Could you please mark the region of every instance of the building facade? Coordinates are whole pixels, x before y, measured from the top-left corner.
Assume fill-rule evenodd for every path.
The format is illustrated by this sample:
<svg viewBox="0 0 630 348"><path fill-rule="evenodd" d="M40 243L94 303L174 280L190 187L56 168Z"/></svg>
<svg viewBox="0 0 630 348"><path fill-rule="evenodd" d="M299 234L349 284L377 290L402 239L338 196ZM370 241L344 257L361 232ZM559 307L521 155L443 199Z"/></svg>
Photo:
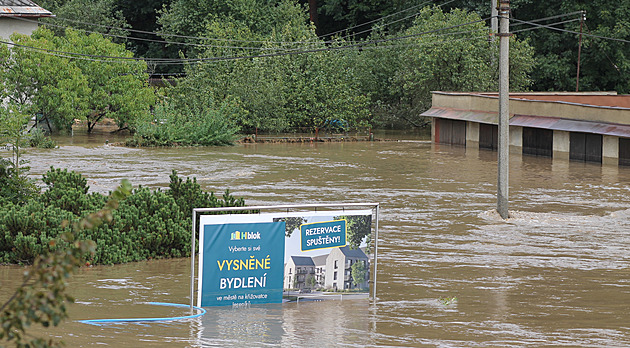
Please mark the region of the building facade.
<svg viewBox="0 0 630 348"><path fill-rule="evenodd" d="M330 253L313 257L297 256L291 256L285 265L284 274L284 289L315 289L324 288L337 290L340 289L368 289L370 276L369 265L369 258L362 249L352 249L348 246L331 249ZM352 268L359 262L364 270L364 281L360 283L355 284L352 274Z"/></svg>
<svg viewBox="0 0 630 348"><path fill-rule="evenodd" d="M510 151L518 151L522 154L619 165L630 165L630 95L618 95L614 92L535 93L510 93ZM498 145L498 94L492 93L432 92L432 107L421 115L432 117L432 142L496 150Z"/></svg>
<svg viewBox="0 0 630 348"><path fill-rule="evenodd" d="M0 0L0 40L5 41L9 41L10 36L15 32L23 34L30 35L38 26L37 19L43 17L51 17L53 14L29 0Z"/></svg>

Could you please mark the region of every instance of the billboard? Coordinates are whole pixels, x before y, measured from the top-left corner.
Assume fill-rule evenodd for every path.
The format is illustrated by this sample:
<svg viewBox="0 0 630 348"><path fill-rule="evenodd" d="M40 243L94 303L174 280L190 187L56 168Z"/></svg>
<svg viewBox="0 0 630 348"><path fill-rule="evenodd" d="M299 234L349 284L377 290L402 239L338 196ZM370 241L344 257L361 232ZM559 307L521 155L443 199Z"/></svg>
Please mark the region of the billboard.
<svg viewBox="0 0 630 348"><path fill-rule="evenodd" d="M274 213L200 215L199 232L199 252L197 294L197 306L246 306L259 303L279 303L294 300L297 293L308 299L321 300L335 293L368 294L371 277L370 265L374 260L372 209L356 210L315 211Z"/></svg>

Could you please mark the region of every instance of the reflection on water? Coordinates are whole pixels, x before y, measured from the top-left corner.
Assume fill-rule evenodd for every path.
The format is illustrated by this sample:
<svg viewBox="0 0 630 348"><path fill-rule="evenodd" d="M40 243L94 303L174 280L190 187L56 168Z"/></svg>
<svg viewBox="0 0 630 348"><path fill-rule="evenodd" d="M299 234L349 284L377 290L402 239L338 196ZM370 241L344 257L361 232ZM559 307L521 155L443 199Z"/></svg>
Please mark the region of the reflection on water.
<svg viewBox="0 0 630 348"><path fill-rule="evenodd" d="M381 202L379 251L378 302L373 306L364 301L334 301L262 306L241 309L213 308L203 318L168 323L111 325L98 328L70 321L48 333L65 339L69 346L109 345L114 346L323 346L521 347L526 346L630 346L630 327L627 323L630 298L630 186L630 168L595 165L512 154L510 162L510 220L499 220L493 210L496 205L496 152L417 142L243 145L225 148L133 149L105 145L103 137L63 144L56 150L28 150L26 157L31 161L31 175L40 176L52 165L83 172L93 191L108 192L123 178L154 188L167 186L171 169L196 178L204 188L221 192L227 188L250 204ZM83 269L69 284L78 303L70 307L72 319L181 315L181 309L154 307L143 304L150 301L188 303L190 261L184 260L157 260L110 267L101 266ZM16 286L20 268L0 266L1 300L9 296L5 289ZM457 301L447 304L439 299L457 297Z"/></svg>

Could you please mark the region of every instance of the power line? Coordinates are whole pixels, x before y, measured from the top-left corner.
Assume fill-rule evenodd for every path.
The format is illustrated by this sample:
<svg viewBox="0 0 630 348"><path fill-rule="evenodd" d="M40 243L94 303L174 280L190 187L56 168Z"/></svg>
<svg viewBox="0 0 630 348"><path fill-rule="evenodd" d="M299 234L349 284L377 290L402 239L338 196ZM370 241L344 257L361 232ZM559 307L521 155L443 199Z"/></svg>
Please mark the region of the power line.
<svg viewBox="0 0 630 348"><path fill-rule="evenodd" d="M34 47L8 42L0 41L0 43L15 46L34 51L39 51L48 54L65 58L92 61L96 62L119 63L133 61L144 61L149 64L162 65L178 65L191 63L195 63L219 61L226 61L244 59L261 58L319 52L340 50L354 48L368 49L394 47L394 45L386 46L369 46L380 43L396 41L425 35L438 33L443 31L465 26L480 22L485 22L488 18L483 19L453 26L397 37L366 41L361 42L348 45L337 46L303 50L294 50L258 55L236 56L229 56L202 58L145 58L112 56L85 54L53 50ZM473 30L439 34L437 36L453 35L471 33L479 31L479 29ZM560 24L564 22L559 22L548 25L538 25L533 29L538 29ZM418 45L419 44L410 44L408 45L395 45L399 47Z"/></svg>
<svg viewBox="0 0 630 348"><path fill-rule="evenodd" d="M274 50L278 48L254 47L228 46L222 45L216 45L202 44L183 42L178 42L163 40L151 39L128 36L92 31L80 28L76 28L69 26L64 26L46 22L42 25L63 28L69 28L89 33L96 33L105 36L119 38L129 40L133 40L169 44L182 45L202 47L215 48L249 49L254 50ZM24 21L29 22L40 23L36 20L29 19L22 17L15 17L18 19ZM110 28L115 29L126 30L123 28L119 28L111 27Z"/></svg>
<svg viewBox="0 0 630 348"><path fill-rule="evenodd" d="M574 12L568 13L542 18L532 20L529 22L534 23L539 22L547 20L559 18L572 16L578 14L582 15L583 11L576 11ZM522 25L525 23L511 23L510 26L513 26ZM510 18L513 19L515 18Z"/></svg>
<svg viewBox="0 0 630 348"><path fill-rule="evenodd" d="M326 34L320 37L331 36L354 29L359 27L377 22L396 15L421 7L433 2L431 1L426 1L424 3L410 7L410 8L376 19L351 27ZM400 20L395 21L388 24L392 24L397 22L418 15L414 13L414 15L406 17ZM438 5L440 7L446 5L456 0L449 0L442 4ZM360 33L364 33L364 31Z"/></svg>
<svg viewBox="0 0 630 348"><path fill-rule="evenodd" d="M73 58L78 59L81 57L85 58L108 59L113 60L104 60L104 62L117 62L114 60L135 61L144 61L148 63L159 63L163 65L169 65L206 62L225 61L244 59L262 58L320 52L329 51L333 51L351 48L360 48L367 45L400 40L411 38L457 28L481 22L485 22L487 18L470 22L408 35L390 38L366 41L347 45L326 47L322 48L279 52L257 55L235 56L200 58L182 58L178 59L125 57L85 54L61 51L28 46L4 41L0 41L0 43L37 51L62 55L71 55L67 58Z"/></svg>
<svg viewBox="0 0 630 348"><path fill-rule="evenodd" d="M515 18L511 18L511 20L515 20L515 21L539 27L553 30L563 32L574 34L578 34L579 35L580 33L575 31L564 29L557 28L552 26L534 23L534 22L519 20ZM583 33L582 35L595 38L606 40L616 41L626 43L630 43L630 40L621 39L603 36L599 35L589 34Z"/></svg>
<svg viewBox="0 0 630 348"><path fill-rule="evenodd" d="M59 20L85 25L94 26L110 29L121 30L129 32L167 37L173 37L178 38L230 42L270 43L283 44L301 44L313 42L315 40L301 41L281 41L259 40L230 39L180 35L139 30L86 22L77 20L59 17L50 17ZM216 46L200 44L176 42L141 38L130 36L125 36L91 31L83 29L78 29L88 32L92 32L127 39L162 43L208 47L223 47L245 49L263 49L255 47L240 47ZM352 29L376 22L417 8L431 3L431 1L425 2L383 17L335 32L317 37L321 38L348 31ZM383 25L389 25L416 16L415 14L389 23ZM48 25L65 28L71 27L45 22ZM450 0L437 6L444 6L456 0ZM356 35L369 31L369 30L353 34ZM28 21L34 21L23 18L19 18Z"/></svg>
<svg viewBox="0 0 630 348"><path fill-rule="evenodd" d="M576 19L567 20L559 22L547 24L548 26L552 26L564 24L572 22L580 21L581 20L580 18L576 18ZM542 28L540 27L529 27L529 28L514 30L510 31L513 33L522 32L533 30L537 30Z"/></svg>

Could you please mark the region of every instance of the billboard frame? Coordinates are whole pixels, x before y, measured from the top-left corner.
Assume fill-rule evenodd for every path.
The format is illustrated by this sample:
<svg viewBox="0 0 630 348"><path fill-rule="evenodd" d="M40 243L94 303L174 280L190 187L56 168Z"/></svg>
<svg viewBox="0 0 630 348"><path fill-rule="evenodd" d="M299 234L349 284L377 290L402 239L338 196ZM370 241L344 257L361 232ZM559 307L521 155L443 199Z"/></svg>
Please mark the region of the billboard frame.
<svg viewBox="0 0 630 348"><path fill-rule="evenodd" d="M290 205L256 206L234 207L206 208L193 208L192 213L191 256L190 305L190 309L194 311L195 285L195 255L197 232L197 217L203 213L219 213L223 212L254 211L261 212L265 210L282 210L286 211L298 209L306 209L316 211L321 208L331 209L340 208L344 210L348 208L371 208L375 217L374 244L374 272L372 281L372 299L375 304L376 300L377 268L379 220L379 203L340 203L338 204L312 204Z"/></svg>

